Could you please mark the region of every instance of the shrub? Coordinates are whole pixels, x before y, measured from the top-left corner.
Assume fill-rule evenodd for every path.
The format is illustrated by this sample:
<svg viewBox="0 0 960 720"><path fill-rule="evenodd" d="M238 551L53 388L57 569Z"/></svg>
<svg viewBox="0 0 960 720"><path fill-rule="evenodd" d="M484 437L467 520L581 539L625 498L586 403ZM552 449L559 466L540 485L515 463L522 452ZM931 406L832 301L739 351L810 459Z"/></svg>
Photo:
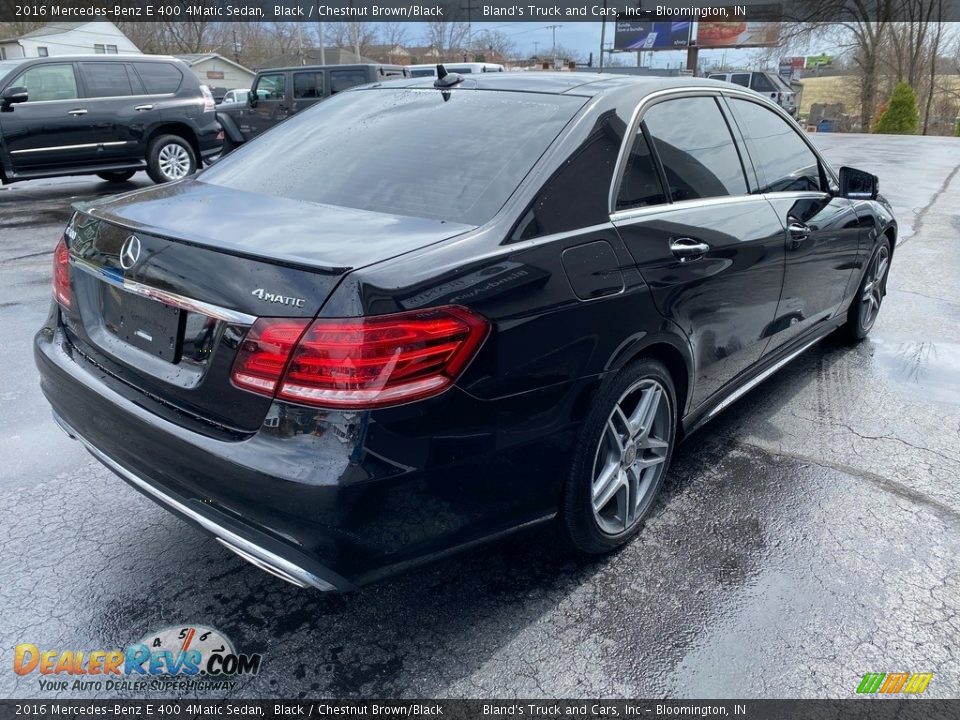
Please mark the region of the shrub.
<svg viewBox="0 0 960 720"><path fill-rule="evenodd" d="M919 123L919 115L916 104L916 97L912 88L905 81L897 84L889 101L887 109L879 119L874 130L879 133L894 134L916 134Z"/></svg>

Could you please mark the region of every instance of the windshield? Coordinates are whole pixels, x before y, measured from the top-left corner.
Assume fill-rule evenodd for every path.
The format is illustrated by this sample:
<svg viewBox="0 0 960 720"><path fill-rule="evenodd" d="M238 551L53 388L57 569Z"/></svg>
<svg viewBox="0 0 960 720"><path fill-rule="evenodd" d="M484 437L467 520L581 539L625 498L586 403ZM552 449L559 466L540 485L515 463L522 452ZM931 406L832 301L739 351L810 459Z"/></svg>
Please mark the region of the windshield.
<svg viewBox="0 0 960 720"><path fill-rule="evenodd" d="M375 89L347 92L316 105L281 124L222 159L199 177L200 181L239 190L299 200L387 213L479 225L493 218L571 117L585 104L585 98L564 95L485 91L463 88L445 94L433 89Z"/></svg>

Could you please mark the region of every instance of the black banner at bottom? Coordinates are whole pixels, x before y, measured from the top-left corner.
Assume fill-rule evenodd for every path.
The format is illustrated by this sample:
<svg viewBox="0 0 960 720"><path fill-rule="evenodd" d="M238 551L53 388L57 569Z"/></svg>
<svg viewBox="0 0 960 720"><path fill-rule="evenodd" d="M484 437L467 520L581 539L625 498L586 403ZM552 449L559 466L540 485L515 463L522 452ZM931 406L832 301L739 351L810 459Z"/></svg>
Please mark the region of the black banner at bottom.
<svg viewBox="0 0 960 720"><path fill-rule="evenodd" d="M154 718L162 719L215 717L260 718L450 718L469 720L492 718L521 718L535 720L556 720L560 718L646 718L660 720L674 720L678 718L748 718L752 720L888 720L899 719L936 720L960 717L960 700L887 699L878 697L874 699L828 700L544 700L286 700L53 700L0 700L0 720L11 718Z"/></svg>

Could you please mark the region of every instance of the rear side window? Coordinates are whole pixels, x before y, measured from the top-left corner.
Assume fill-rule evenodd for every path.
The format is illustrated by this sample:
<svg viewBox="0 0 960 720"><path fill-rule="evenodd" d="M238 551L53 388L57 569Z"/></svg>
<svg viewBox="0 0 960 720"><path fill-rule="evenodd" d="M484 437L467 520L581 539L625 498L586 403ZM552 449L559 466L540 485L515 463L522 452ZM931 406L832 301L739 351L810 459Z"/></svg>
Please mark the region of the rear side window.
<svg viewBox="0 0 960 720"><path fill-rule="evenodd" d="M771 81L763 73L754 73L751 82L751 89L760 92L775 92L778 90Z"/></svg>
<svg viewBox="0 0 960 720"><path fill-rule="evenodd" d="M731 75L730 82L740 85L744 87L748 87L750 80L750 73L736 73Z"/></svg>
<svg viewBox="0 0 960 720"><path fill-rule="evenodd" d="M337 70L331 71L331 94L334 94L354 86L368 82L366 70L360 69L354 69L352 70Z"/></svg>
<svg viewBox="0 0 960 720"><path fill-rule="evenodd" d="M140 77L148 94L167 94L177 92L181 84L183 77L179 69L169 63L155 62L135 62L133 64L137 73Z"/></svg>
<svg viewBox="0 0 960 720"><path fill-rule="evenodd" d="M133 94L133 89L125 64L110 62L81 62L80 71L86 87L86 96L92 98L126 96Z"/></svg>
<svg viewBox="0 0 960 720"><path fill-rule="evenodd" d="M285 95L285 75L282 73L262 75L256 82L254 92L258 100L283 100Z"/></svg>
<svg viewBox="0 0 960 720"><path fill-rule="evenodd" d="M671 199L675 201L744 194L748 191L738 152L724 118L714 98L710 97L693 97L669 100L653 105L644 116L644 122L651 136L667 177Z"/></svg>
<svg viewBox="0 0 960 720"><path fill-rule="evenodd" d="M320 72L298 72L293 75L294 91L294 99L314 99L323 97L323 74Z"/></svg>
<svg viewBox="0 0 960 720"><path fill-rule="evenodd" d="M746 141L751 158L760 177L761 192L800 191L823 191L818 158L789 123L773 111L757 103L730 98L729 103L737 123Z"/></svg>
<svg viewBox="0 0 960 720"><path fill-rule="evenodd" d="M621 210L665 203L666 199L660 178L653 159L647 137L642 127L638 129L626 161L624 173L619 187L616 205L616 210Z"/></svg>
<svg viewBox="0 0 960 720"><path fill-rule="evenodd" d="M379 212L481 225L494 216L585 101L583 97L453 89L446 102L441 92L431 89L366 90L343 93L297 114L214 164L202 176L201 181L249 192Z"/></svg>
<svg viewBox="0 0 960 720"><path fill-rule="evenodd" d="M28 102L77 99L78 95L77 84L73 66L69 64L46 64L32 67L19 75L7 86L12 87L26 87L28 92Z"/></svg>

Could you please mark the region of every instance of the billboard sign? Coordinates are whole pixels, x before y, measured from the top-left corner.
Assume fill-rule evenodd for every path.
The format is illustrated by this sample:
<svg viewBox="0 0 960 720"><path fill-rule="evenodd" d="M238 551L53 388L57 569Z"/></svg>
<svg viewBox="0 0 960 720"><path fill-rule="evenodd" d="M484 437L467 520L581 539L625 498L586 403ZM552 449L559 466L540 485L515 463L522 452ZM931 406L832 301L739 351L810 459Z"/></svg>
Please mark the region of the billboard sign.
<svg viewBox="0 0 960 720"><path fill-rule="evenodd" d="M763 17L763 21L740 22L726 21L699 21L695 43L702 48L750 47L778 45L780 38L780 33L783 10L782 4L771 3L771 4L750 5L751 18ZM724 7L722 16L729 17L743 16L742 7Z"/></svg>
<svg viewBox="0 0 960 720"><path fill-rule="evenodd" d="M713 48L771 46L778 45L780 37L780 24L771 22L707 22L701 21L698 26L697 39L697 45L702 48Z"/></svg>
<svg viewBox="0 0 960 720"><path fill-rule="evenodd" d="M614 49L620 51L666 50L669 49L686 48L690 43L692 27L692 22L637 22L617 21L615 30Z"/></svg>

